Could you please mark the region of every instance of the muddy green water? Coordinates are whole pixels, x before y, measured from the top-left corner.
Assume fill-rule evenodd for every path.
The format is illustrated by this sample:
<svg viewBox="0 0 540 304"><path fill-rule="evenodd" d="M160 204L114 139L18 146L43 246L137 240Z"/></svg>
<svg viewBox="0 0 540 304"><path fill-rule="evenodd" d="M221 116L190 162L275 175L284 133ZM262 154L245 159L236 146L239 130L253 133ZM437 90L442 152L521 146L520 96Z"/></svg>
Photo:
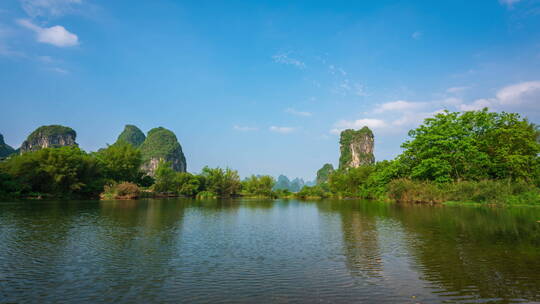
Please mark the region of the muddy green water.
<svg viewBox="0 0 540 304"><path fill-rule="evenodd" d="M462 207L407 206L359 201L334 201L304 202L293 200L258 200L198 201L185 199L170 200L34 202L0 203L0 303L220 303L340 303L363 302L367 303L526 302L540 301L540 222L540 208L519 208L497 209Z"/></svg>

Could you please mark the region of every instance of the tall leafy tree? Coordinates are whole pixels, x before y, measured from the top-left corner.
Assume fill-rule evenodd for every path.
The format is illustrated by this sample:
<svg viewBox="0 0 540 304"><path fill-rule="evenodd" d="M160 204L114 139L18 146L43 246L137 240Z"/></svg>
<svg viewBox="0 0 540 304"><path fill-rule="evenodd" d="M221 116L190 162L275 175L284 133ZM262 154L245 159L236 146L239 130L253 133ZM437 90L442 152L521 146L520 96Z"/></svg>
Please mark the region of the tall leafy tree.
<svg viewBox="0 0 540 304"><path fill-rule="evenodd" d="M446 111L424 121L424 124L409 132L410 140L405 142L402 146L405 150L397 159L404 170L405 175L418 179L446 182L454 180L477 180L489 178L505 178L533 180L539 164L538 153L540 153L540 145L537 140L537 130L535 126L515 113L494 113L485 109L480 111L458 112L450 112Z"/></svg>
<svg viewBox="0 0 540 304"><path fill-rule="evenodd" d="M141 152L132 145L125 142L119 142L99 151L95 154L97 159L99 160L103 168L104 174L107 179L119 182L135 182L133 183L139 182L143 174L140 169L142 161Z"/></svg>

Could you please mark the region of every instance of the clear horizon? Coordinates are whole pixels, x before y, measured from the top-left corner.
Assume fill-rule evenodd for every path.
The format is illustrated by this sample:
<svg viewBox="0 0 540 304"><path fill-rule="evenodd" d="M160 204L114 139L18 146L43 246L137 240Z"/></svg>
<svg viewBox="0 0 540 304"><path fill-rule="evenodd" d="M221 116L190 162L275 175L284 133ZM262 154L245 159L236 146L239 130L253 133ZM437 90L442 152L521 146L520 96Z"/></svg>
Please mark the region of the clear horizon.
<svg viewBox="0 0 540 304"><path fill-rule="evenodd" d="M337 166L339 155L339 131L348 128L358 129L366 125L374 131L376 160L391 159L400 153L400 145L407 137L407 132L420 124L422 120L442 110L463 111L487 107L495 111L516 112L540 124L540 2L536 0L426 1L375 1L356 3L345 1L299 1L292 3L277 1L156 1L134 4L128 1L68 0L8 0L0 3L0 105L2 112L0 131L9 145L17 148L33 130L42 125L61 124L77 130L77 141L83 150L94 151L114 142L126 124L135 124L146 134L152 128L162 126L175 132L186 155L188 171L199 172L204 165L234 168L244 177L253 174L285 175L313 181L316 172L325 162Z"/></svg>

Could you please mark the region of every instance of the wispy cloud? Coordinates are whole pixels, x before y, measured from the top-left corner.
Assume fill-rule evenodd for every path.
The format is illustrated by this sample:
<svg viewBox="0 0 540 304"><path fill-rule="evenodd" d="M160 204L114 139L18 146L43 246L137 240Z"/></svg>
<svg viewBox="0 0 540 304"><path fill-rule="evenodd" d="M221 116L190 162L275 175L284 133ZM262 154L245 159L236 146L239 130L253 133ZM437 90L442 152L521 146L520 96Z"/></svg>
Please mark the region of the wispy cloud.
<svg viewBox="0 0 540 304"><path fill-rule="evenodd" d="M288 108L284 110L286 111L285 112L290 114L298 116L302 116L307 117L312 116L312 113L310 112L302 111L298 111L293 108Z"/></svg>
<svg viewBox="0 0 540 304"><path fill-rule="evenodd" d="M50 44L59 47L66 47L75 46L79 44L78 36L72 33L67 30L62 26L58 25L50 27L41 27L33 23L27 19L20 19L16 22L22 26L35 32L37 36L36 37L38 42Z"/></svg>
<svg viewBox="0 0 540 304"><path fill-rule="evenodd" d="M500 4L505 5L509 8L512 8L514 4L516 4L522 0L499 0L499 2Z"/></svg>
<svg viewBox="0 0 540 304"><path fill-rule="evenodd" d="M338 134L342 131L346 129L359 129L366 126L372 129L379 129L387 127L389 125L385 121L381 119L371 118L362 118L364 119L352 120L353 121L347 120L341 120L334 124L334 128L329 131L334 134Z"/></svg>
<svg viewBox="0 0 540 304"><path fill-rule="evenodd" d="M498 90L494 96L486 98L477 99L470 102L464 102L463 99L453 96L426 102L414 102L402 100L389 102L377 105L373 110L364 113L371 116L361 118L354 120L341 120L335 123L329 133L338 134L343 130L350 128L355 129L359 129L365 126L377 131L387 133L399 133L416 127L420 124L427 118L443 112L443 108L452 111L467 111L480 110L487 107L491 110L496 111L518 112L526 115L531 119L536 120L540 119L540 109L539 105L540 95L540 80L528 81L505 86ZM463 91L467 87L458 87L446 90L451 93Z"/></svg>
<svg viewBox="0 0 540 304"><path fill-rule="evenodd" d="M280 53L273 56L272 57L273 61L277 63L288 65L291 65L301 69L305 68L305 63L297 59L290 57L288 53Z"/></svg>
<svg viewBox="0 0 540 304"><path fill-rule="evenodd" d="M9 57L25 57L25 55L24 53L19 51L15 51L2 41L0 41L0 56Z"/></svg>
<svg viewBox="0 0 540 304"><path fill-rule="evenodd" d="M540 98L540 81L528 81L507 86L502 88L496 93L495 97L479 99L469 104L462 104L459 106L460 110L466 111L473 110L478 110L487 107L496 110L518 110L522 111L526 109L529 110L534 110L534 112L538 112L540 108L538 105Z"/></svg>
<svg viewBox="0 0 540 304"><path fill-rule="evenodd" d="M331 74L336 74L338 73L342 75L343 76L347 76L348 73L342 68L340 67L336 67L335 65L331 64L328 67L329 70Z"/></svg>
<svg viewBox="0 0 540 304"><path fill-rule="evenodd" d="M11 40L12 40L13 36L15 36L15 32L10 28L2 24L0 24L0 56L9 57L26 57L26 55L22 52L13 49L9 43L7 42Z"/></svg>
<svg viewBox="0 0 540 304"><path fill-rule="evenodd" d="M416 32L412 33L411 37L416 40L418 40L422 38L423 34L423 32L419 31L414 31Z"/></svg>
<svg viewBox="0 0 540 304"><path fill-rule="evenodd" d="M340 82L337 86L334 91L339 94L344 96L351 95L361 96L365 96L369 95L365 92L365 87L361 84L356 82L352 82L348 79L344 79L344 80Z"/></svg>
<svg viewBox="0 0 540 304"><path fill-rule="evenodd" d="M450 94L454 94L461 93L471 88L468 86L458 86L456 87L451 87L446 90L446 92Z"/></svg>
<svg viewBox="0 0 540 304"><path fill-rule="evenodd" d="M29 16L33 18L38 17L56 17L71 13L75 10L74 6L82 4L82 0L20 0L21 5L23 9Z"/></svg>
<svg viewBox="0 0 540 304"><path fill-rule="evenodd" d="M69 74L69 71L65 69L58 67L53 67L48 70L61 74Z"/></svg>
<svg viewBox="0 0 540 304"><path fill-rule="evenodd" d="M233 128L234 130L243 132L256 131L259 129L257 127L253 127L245 126L234 125Z"/></svg>
<svg viewBox="0 0 540 304"><path fill-rule="evenodd" d="M413 111L418 110L425 107L428 104L425 102L414 102L402 100L397 100L399 101L394 101L381 104L377 106L373 112L376 113L380 113L392 111Z"/></svg>
<svg viewBox="0 0 540 304"><path fill-rule="evenodd" d="M268 129L272 132L280 133L285 134L291 133L296 129L292 127L276 126L272 126Z"/></svg>
<svg viewBox="0 0 540 304"><path fill-rule="evenodd" d="M38 61L45 63L53 63L54 61L54 59L52 57L48 56L38 56L36 57Z"/></svg>

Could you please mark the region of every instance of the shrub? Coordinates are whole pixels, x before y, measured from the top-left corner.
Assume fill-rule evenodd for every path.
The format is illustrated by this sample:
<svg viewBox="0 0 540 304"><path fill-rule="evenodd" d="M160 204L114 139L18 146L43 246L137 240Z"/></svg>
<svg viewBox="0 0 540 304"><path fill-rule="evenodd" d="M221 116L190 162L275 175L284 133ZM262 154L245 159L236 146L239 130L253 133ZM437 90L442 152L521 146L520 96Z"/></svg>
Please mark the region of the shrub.
<svg viewBox="0 0 540 304"><path fill-rule="evenodd" d="M101 199L134 199L139 197L140 193L140 189L136 184L128 182L122 182L122 183L107 185L104 187L104 191L101 195Z"/></svg>
<svg viewBox="0 0 540 304"><path fill-rule="evenodd" d="M540 204L540 190L535 186L523 181L499 180L465 181L438 184L430 181L416 181L408 179L397 179L390 182L388 186L388 191L389 197L399 202L420 203L440 203L448 201L473 202L491 204Z"/></svg>
<svg viewBox="0 0 540 304"><path fill-rule="evenodd" d="M441 203L447 200L443 192L438 186L437 184L429 181L415 181L408 179L395 179L390 182L388 186L388 191L389 197L399 202L420 203Z"/></svg>
<svg viewBox="0 0 540 304"><path fill-rule="evenodd" d="M318 185L314 186L304 186L300 191L296 193L296 197L303 199L310 198L326 198L330 196L330 193L329 193L322 187Z"/></svg>

